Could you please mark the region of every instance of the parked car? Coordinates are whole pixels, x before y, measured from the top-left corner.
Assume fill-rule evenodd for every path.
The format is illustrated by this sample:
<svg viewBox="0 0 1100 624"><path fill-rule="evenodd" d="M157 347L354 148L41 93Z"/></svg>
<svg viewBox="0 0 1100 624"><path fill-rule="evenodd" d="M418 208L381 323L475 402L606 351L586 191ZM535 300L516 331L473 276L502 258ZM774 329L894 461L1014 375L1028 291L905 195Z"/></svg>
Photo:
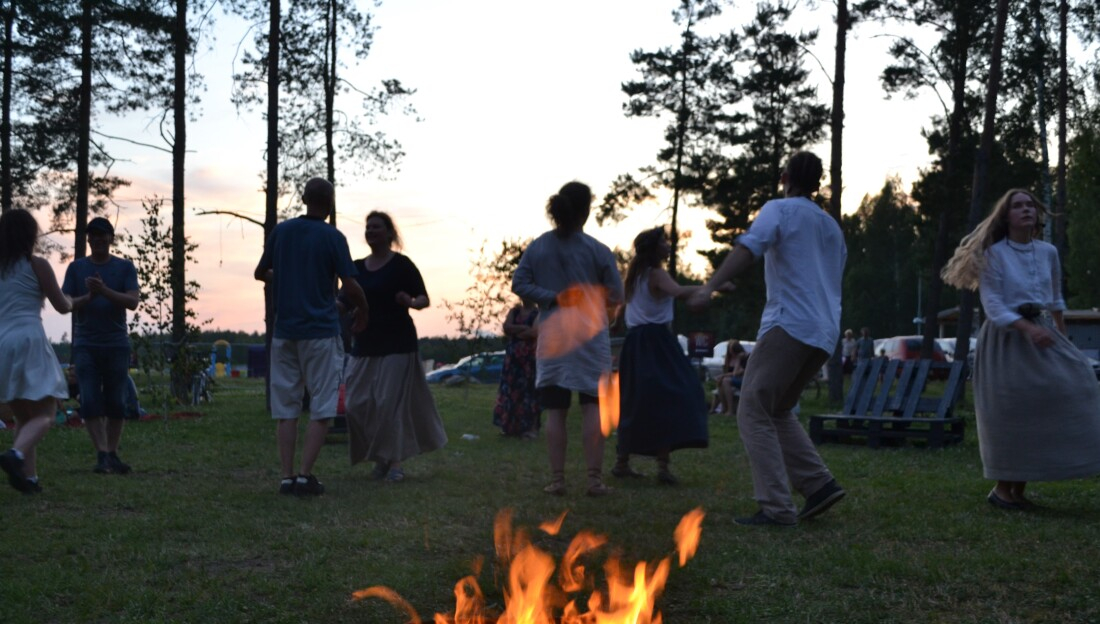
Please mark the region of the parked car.
<svg viewBox="0 0 1100 624"><path fill-rule="evenodd" d="M724 364L728 346L730 340L723 340L714 346L714 356L702 359L702 363L709 380L715 380L722 372L722 368ZM752 341L741 340L740 343L745 349L746 353L751 353L755 343Z"/></svg>
<svg viewBox="0 0 1100 624"><path fill-rule="evenodd" d="M954 355L956 347L956 338L939 338L934 341L941 347L945 354L947 361L954 361ZM972 371L974 366L977 343L977 337L971 337L969 340L969 347L967 359L968 368Z"/></svg>
<svg viewBox="0 0 1100 624"><path fill-rule="evenodd" d="M1100 360L1089 357L1088 360L1090 365L1091 365L1095 375L1098 381L1100 381Z"/></svg>
<svg viewBox="0 0 1100 624"><path fill-rule="evenodd" d="M896 360L917 360L921 359L922 336L897 336L884 340L879 347L879 352L889 359ZM932 361L937 362L948 362L948 358L941 345L933 340L933 352ZM933 370L931 377L939 379L946 378L948 370Z"/></svg>
<svg viewBox="0 0 1100 624"><path fill-rule="evenodd" d="M462 378L470 381L488 383L498 383L502 372L505 351L497 351L495 352L483 352L464 357L454 364L440 367L426 374L427 383L441 383L449 380Z"/></svg>

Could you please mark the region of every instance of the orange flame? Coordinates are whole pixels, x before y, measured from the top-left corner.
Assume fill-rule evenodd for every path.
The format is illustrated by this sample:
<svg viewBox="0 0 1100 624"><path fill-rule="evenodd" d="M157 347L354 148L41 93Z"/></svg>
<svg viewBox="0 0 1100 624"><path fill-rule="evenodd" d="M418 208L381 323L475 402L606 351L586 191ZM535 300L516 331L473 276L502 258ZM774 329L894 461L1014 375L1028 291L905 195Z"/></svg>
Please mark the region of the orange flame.
<svg viewBox="0 0 1100 624"><path fill-rule="evenodd" d="M607 290L603 286L587 284L579 284L568 287L557 295L557 309L544 320L540 320L538 327L540 356L548 358L560 357L573 351L595 336L608 325Z"/></svg>
<svg viewBox="0 0 1100 624"><path fill-rule="evenodd" d="M569 510L565 510L556 519L549 521L544 521L539 526L540 530L552 536L557 535L560 531L562 525Z"/></svg>
<svg viewBox="0 0 1100 624"><path fill-rule="evenodd" d="M679 563L682 568L689 559L693 557L697 549L701 534L701 524L705 514L701 507L694 509L683 516L674 532L674 537L679 555Z"/></svg>
<svg viewBox="0 0 1100 624"><path fill-rule="evenodd" d="M605 438L610 436L612 430L618 427L620 416L619 376L617 370L601 374L598 387L598 394L601 431Z"/></svg>
<svg viewBox="0 0 1100 624"><path fill-rule="evenodd" d="M560 567L558 585L552 585L555 565L551 556L532 544L526 531L512 529L512 510L505 509L498 513L494 523L494 540L501 563L508 571L506 585L503 589L505 609L499 616L485 609L483 595L474 574L463 578L455 586L456 609L453 614L435 614L434 624L553 624L556 612L561 624L663 624L662 614L653 606L665 587L671 565L671 555L651 564L640 562L634 565L632 570L615 556L609 556L604 565L606 588L599 589L595 575L587 575L582 559L607 544L606 537L586 531L580 532L568 546ZM697 507L682 518L674 533L681 566L693 556L698 545L704 511ZM388 588L378 586L353 592L352 599L380 598L405 611L413 624L420 624L421 620L408 602ZM552 535L558 532L565 517L565 512L554 521L541 523L543 530ZM590 591L584 610L573 596ZM480 571L479 559L474 568Z"/></svg>

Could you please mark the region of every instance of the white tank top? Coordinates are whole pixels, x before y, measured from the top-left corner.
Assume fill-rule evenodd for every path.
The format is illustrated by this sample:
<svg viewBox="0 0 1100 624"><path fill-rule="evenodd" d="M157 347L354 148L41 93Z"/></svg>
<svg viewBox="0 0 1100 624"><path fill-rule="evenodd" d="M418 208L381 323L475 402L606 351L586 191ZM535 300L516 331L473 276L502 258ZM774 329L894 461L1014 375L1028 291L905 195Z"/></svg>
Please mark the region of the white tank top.
<svg viewBox="0 0 1100 624"><path fill-rule="evenodd" d="M667 295L656 298L651 294L648 283L649 269L638 278L631 297L626 306L625 320L628 328L646 324L662 324L666 325L673 320L673 298Z"/></svg>

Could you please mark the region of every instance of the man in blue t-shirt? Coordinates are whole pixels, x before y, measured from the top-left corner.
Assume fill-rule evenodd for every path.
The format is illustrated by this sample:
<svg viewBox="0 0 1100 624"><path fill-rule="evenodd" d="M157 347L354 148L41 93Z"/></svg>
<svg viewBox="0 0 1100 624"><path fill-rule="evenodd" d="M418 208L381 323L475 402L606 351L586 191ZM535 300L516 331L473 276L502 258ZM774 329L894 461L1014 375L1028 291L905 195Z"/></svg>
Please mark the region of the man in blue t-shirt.
<svg viewBox="0 0 1100 624"><path fill-rule="evenodd" d="M124 396L129 380L130 344L125 311L136 309L140 301L139 285L134 263L110 254L114 233L112 223L103 217L96 217L87 224L87 241L92 255L74 261L67 268L62 288L63 292L72 298L74 322L72 358L80 390L80 412L97 453L97 460L93 471L102 474L127 474L132 468L120 459L117 453L125 420Z"/></svg>
<svg viewBox="0 0 1100 624"><path fill-rule="evenodd" d="M356 273L345 236L325 221L334 207L334 186L323 178L311 178L305 186L301 197L307 209L305 215L279 223L269 237L254 276L274 289L275 318L270 357L270 399L272 416L277 422L277 434L282 476L278 493L306 496L323 494L324 487L311 472L323 445L329 423L336 415L343 356L336 296L336 278L340 279L349 302L354 306L352 332L363 331L367 320L367 304L364 293L354 278ZM310 395L310 420L302 452L301 471L295 474L294 465L298 423L304 390Z"/></svg>

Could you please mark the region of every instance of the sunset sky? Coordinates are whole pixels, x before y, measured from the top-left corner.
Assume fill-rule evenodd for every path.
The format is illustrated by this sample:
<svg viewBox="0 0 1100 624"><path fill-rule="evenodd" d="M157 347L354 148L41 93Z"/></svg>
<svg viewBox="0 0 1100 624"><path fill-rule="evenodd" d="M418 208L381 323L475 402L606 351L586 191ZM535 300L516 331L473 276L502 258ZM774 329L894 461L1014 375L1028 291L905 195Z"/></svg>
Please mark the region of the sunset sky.
<svg viewBox="0 0 1100 624"><path fill-rule="evenodd" d="M548 229L543 205L561 184L574 179L587 182L600 198L616 176L654 162L667 121L625 118L620 84L638 76L628 57L632 50L677 45L679 28L670 19L676 0L568 0L516 2L505 0L390 0L374 11L378 30L370 57L347 76L362 88L392 76L418 91L411 100L423 121L397 116L383 120L382 130L402 143L407 155L399 172L385 181L369 176L340 180L337 198L338 222L356 259L369 253L361 233L365 215L374 208L391 212L404 237L406 254L421 268L432 300L431 308L413 314L421 336L456 335L441 307L442 299L459 300L470 283L469 260L485 239L495 248L502 239L533 237ZM188 267L188 276L202 284L196 311L215 328L263 331L262 286L251 278L263 244L261 227L227 216L196 216L198 210L231 210L262 219L265 126L261 110L237 110L229 103L234 57L248 25L235 18L219 17L213 50L200 53L195 62L206 81L201 104L188 129L187 190L187 233L198 245L198 265ZM886 100L878 81L890 38L879 24L864 24L850 35L845 153L845 211L853 211L865 194L878 192L887 176L900 174L906 189L929 159L920 131L941 107L935 98ZM116 195L121 209L109 216L120 228L136 233L144 196L171 197L171 154L106 139L109 151L121 160L112 172L133 182ZM628 220L604 229L591 222L585 230L611 246L627 247L638 231L669 222L665 204L640 207ZM119 119L97 118L102 133L158 144L157 111ZM801 23L822 29L814 53L831 75L834 31L830 3L823 3L820 12L803 14ZM680 227L692 233L685 258L700 273L706 267L695 251L711 247L704 223L709 214L687 210ZM69 330L69 320L48 310L44 315L48 334L57 341ZM739 27L751 18L751 6L717 17L723 29ZM823 103L831 102L829 78L812 58L808 58ZM814 147L828 164L828 145ZM71 247L71 234L57 240Z"/></svg>

